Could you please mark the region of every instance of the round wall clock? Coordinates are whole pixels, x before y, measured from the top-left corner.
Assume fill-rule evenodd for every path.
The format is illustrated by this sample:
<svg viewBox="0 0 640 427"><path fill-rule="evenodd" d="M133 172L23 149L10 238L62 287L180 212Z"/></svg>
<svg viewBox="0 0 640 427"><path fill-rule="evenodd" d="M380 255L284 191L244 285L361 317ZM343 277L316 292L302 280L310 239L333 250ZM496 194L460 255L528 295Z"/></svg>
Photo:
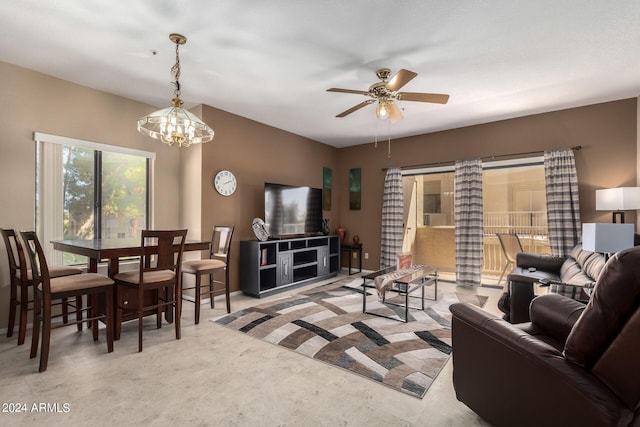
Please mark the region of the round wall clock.
<svg viewBox="0 0 640 427"><path fill-rule="evenodd" d="M219 194L224 196L228 196L232 195L235 191L237 187L237 182L236 178L233 173L227 170L222 170L217 173L214 179L214 185Z"/></svg>

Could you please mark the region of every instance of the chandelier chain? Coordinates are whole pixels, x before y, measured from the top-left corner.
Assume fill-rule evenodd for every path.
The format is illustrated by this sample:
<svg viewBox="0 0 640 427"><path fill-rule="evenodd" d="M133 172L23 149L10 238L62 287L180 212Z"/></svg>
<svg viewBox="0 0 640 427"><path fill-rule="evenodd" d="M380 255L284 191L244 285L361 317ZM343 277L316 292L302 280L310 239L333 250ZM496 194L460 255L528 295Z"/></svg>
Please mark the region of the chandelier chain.
<svg viewBox="0 0 640 427"><path fill-rule="evenodd" d="M181 72L181 69L179 55L179 43L176 42L176 63L172 66L171 70L171 74L172 76L175 80L175 84L176 88L174 92L175 95L178 96L180 95L180 85L179 80Z"/></svg>

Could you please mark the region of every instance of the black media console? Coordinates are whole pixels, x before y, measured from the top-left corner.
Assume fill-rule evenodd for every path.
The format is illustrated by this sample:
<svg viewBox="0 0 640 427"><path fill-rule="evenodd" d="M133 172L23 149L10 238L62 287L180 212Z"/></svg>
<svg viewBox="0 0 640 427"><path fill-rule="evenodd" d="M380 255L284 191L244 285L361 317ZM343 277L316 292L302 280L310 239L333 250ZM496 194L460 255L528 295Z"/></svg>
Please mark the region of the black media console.
<svg viewBox="0 0 640 427"><path fill-rule="evenodd" d="M244 293L255 297L259 297L291 287L311 283L336 276L340 269L340 245L338 236L317 236L265 241L240 241L240 288Z"/></svg>

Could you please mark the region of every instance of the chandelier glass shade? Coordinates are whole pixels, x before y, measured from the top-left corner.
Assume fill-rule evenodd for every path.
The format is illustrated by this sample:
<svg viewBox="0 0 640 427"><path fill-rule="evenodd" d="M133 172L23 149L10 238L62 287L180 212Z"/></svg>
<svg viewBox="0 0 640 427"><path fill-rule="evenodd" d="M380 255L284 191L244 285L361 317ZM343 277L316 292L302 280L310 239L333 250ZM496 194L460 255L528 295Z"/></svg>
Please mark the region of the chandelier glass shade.
<svg viewBox="0 0 640 427"><path fill-rule="evenodd" d="M174 105L154 112L138 120L137 125L138 131L171 146L187 147L193 144L204 143L212 140L214 135L214 131L192 113L180 107L182 103L181 98L173 98Z"/></svg>
<svg viewBox="0 0 640 427"><path fill-rule="evenodd" d="M174 84L176 88L174 92L175 96L172 100L172 106L154 112L137 120L137 128L139 132L172 146L187 147L193 144L203 143L211 141L214 136L214 131L194 114L182 108L183 102L180 98L180 86L179 79L180 75L179 46L186 43L186 38L178 34L172 34L168 37L176 44L176 63L171 70L172 75L175 79Z"/></svg>

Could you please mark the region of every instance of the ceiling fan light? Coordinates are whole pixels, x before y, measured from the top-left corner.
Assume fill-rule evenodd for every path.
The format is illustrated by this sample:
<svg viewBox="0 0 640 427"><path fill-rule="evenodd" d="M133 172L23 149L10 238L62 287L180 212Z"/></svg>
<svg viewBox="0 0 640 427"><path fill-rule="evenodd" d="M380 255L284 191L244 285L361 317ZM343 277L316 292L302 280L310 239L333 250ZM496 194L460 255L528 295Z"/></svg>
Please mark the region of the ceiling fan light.
<svg viewBox="0 0 640 427"><path fill-rule="evenodd" d="M376 110L376 114L378 118L383 119L383 120L388 118L389 116L389 111L385 102L380 101L378 106Z"/></svg>

